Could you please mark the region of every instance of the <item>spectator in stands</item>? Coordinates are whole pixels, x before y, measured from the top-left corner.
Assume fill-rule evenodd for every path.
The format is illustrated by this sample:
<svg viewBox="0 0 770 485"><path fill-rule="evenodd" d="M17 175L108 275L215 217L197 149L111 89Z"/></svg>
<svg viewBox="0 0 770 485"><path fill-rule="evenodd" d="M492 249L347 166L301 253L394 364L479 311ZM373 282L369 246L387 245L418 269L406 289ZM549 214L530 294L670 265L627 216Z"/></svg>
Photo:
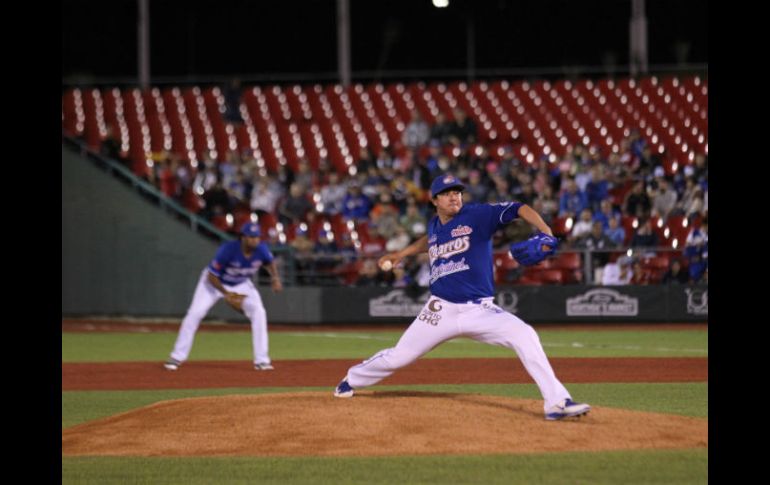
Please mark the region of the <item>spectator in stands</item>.
<svg viewBox="0 0 770 485"><path fill-rule="evenodd" d="M643 156L643 151L648 145L645 139L641 135L641 131L637 128L632 128L629 135L628 139L630 144L629 148L633 157L640 158Z"/></svg>
<svg viewBox="0 0 770 485"><path fill-rule="evenodd" d="M193 185L193 176L188 162L182 160L175 156L172 159L172 170L177 181L177 192L175 198L181 202L188 190L191 190Z"/></svg>
<svg viewBox="0 0 770 485"><path fill-rule="evenodd" d="M275 179L279 182L282 187L282 193L288 193L292 184L294 183L294 172L285 165L279 164L276 171Z"/></svg>
<svg viewBox="0 0 770 485"><path fill-rule="evenodd" d="M342 216L347 220L354 220L361 221L368 220L372 204L369 198L362 194L360 183L356 181L351 181L348 185L348 191L343 202Z"/></svg>
<svg viewBox="0 0 770 485"><path fill-rule="evenodd" d="M688 260L688 269L691 283L696 283L700 281L708 266L708 219L704 218L699 228L694 226L688 234L685 245L684 255Z"/></svg>
<svg viewBox="0 0 770 485"><path fill-rule="evenodd" d="M302 284L311 284L314 282L315 264L313 251L315 246L314 242L310 238L308 232L308 228L306 224L300 224L295 227L295 237L288 245L293 249L296 272L298 281Z"/></svg>
<svg viewBox="0 0 770 485"><path fill-rule="evenodd" d="M219 179L219 177L216 165L204 165L204 169L197 174L193 182L193 190L198 194L202 194L212 189Z"/></svg>
<svg viewBox="0 0 770 485"><path fill-rule="evenodd" d="M382 147L379 152L375 161L377 168L381 171L386 168L393 168L394 157L392 149L389 145L388 147Z"/></svg>
<svg viewBox="0 0 770 485"><path fill-rule="evenodd" d="M392 286L395 288L406 288L410 286L413 282L412 278L407 272L405 268L400 266L392 268L393 277L393 281Z"/></svg>
<svg viewBox="0 0 770 485"><path fill-rule="evenodd" d="M578 186L573 178L568 178L566 182L566 188L560 197L559 210L559 216L564 217L577 217L583 209L588 208L588 203L586 194L579 190Z"/></svg>
<svg viewBox="0 0 770 485"><path fill-rule="evenodd" d="M374 258L366 258L363 262L360 271L360 275L356 282L356 286L362 287L373 286L383 286L388 283L384 277L384 273L380 271Z"/></svg>
<svg viewBox="0 0 770 485"><path fill-rule="evenodd" d="M245 196L247 189L247 185L242 174L237 171L234 177L226 188L227 191L230 196L233 207L246 202Z"/></svg>
<svg viewBox="0 0 770 485"><path fill-rule="evenodd" d="M692 176L687 176L684 180L684 186L681 197L680 197L675 209L672 213L678 215L687 215L690 208L694 205L693 201L696 195L696 190L698 186ZM686 165L685 169L690 169L686 172L692 173L692 168Z"/></svg>
<svg viewBox="0 0 770 485"><path fill-rule="evenodd" d="M697 183L705 190L708 182L708 160L707 156L703 153L699 153L695 155L693 167L693 172L692 176Z"/></svg>
<svg viewBox="0 0 770 485"><path fill-rule="evenodd" d="M677 200L677 196L676 192L665 179L662 178L657 180L657 189L653 191L652 202L652 215L657 216L664 220L666 220L676 205Z"/></svg>
<svg viewBox="0 0 770 485"><path fill-rule="evenodd" d="M384 192L380 194L379 199L370 212L369 217L371 222L370 227L374 229L379 236L387 240L393 237L398 226L398 208L393 204L390 192Z"/></svg>
<svg viewBox="0 0 770 485"><path fill-rule="evenodd" d="M694 219L703 215L704 207L704 197L703 190L700 186L696 185L691 199L689 200L689 204L684 207L686 215L690 221L694 220Z"/></svg>
<svg viewBox="0 0 770 485"><path fill-rule="evenodd" d="M317 173L313 171L308 160L304 159L299 159L297 166L297 170L294 177L294 183L299 184L302 188L303 193L308 194L315 188L318 186L316 175Z"/></svg>
<svg viewBox="0 0 770 485"><path fill-rule="evenodd" d="M448 123L445 116L441 111L435 115L435 122L431 128L429 138L436 141L439 147L448 142L451 132L451 126L449 122Z"/></svg>
<svg viewBox="0 0 770 485"><path fill-rule="evenodd" d="M269 176L265 176L258 179L255 186L252 191L250 202L251 209L259 214L266 213L274 214L276 210L279 201L283 195L280 184Z"/></svg>
<svg viewBox="0 0 770 485"><path fill-rule="evenodd" d="M593 216L593 220L601 223L604 230L607 230L609 227L609 223L610 219L620 219L621 215L619 211L614 210L612 204L612 200L609 198L605 198L600 202L598 211L594 212Z"/></svg>
<svg viewBox="0 0 770 485"><path fill-rule="evenodd" d="M464 193L467 193L470 197L470 202L481 202L479 203L486 202L489 191L489 187L482 183L482 178L480 170L471 170L469 174L469 180Z"/></svg>
<svg viewBox="0 0 770 485"><path fill-rule="evenodd" d="M475 123L465 112L465 111L458 107L453 109L454 120L450 125L449 142L456 146L465 145L476 142L477 138L477 128Z"/></svg>
<svg viewBox="0 0 770 485"><path fill-rule="evenodd" d="M650 276L648 272L643 268L640 261L637 259L632 262L632 272L631 279L628 284L639 285L645 285L649 284L650 280Z"/></svg>
<svg viewBox="0 0 770 485"><path fill-rule="evenodd" d="M339 252L339 248L335 240L333 232L324 230L321 230L314 245L313 251L316 257L316 270L323 271L321 272L330 270L335 266L342 261L342 257Z"/></svg>
<svg viewBox="0 0 770 485"><path fill-rule="evenodd" d="M395 231L393 235L386 241L385 248L386 252L394 252L399 251L407 247L410 243L411 239L407 231L404 227L399 225L395 227Z"/></svg>
<svg viewBox="0 0 770 485"><path fill-rule="evenodd" d="M424 235L427 230L427 224L425 216L421 213L415 200L411 199L407 205L405 214L400 217L398 224L406 229L408 235L415 240Z"/></svg>
<svg viewBox="0 0 770 485"><path fill-rule="evenodd" d="M605 171L608 182L615 187L620 187L624 185L629 178L629 172L627 167L621 162L620 153L614 152L609 155L607 161L607 165Z"/></svg>
<svg viewBox="0 0 770 485"><path fill-rule="evenodd" d="M430 128L426 122L422 118L418 110L414 109L411 113L411 120L407 125L402 136L402 142L405 146L414 150L418 149L423 145L428 142L430 133Z"/></svg>
<svg viewBox="0 0 770 485"><path fill-rule="evenodd" d="M357 173L368 173L370 167L376 167L376 160L369 146L359 148L359 154L358 159L356 165Z"/></svg>
<svg viewBox="0 0 770 485"><path fill-rule="evenodd" d="M313 206L301 185L295 183L291 185L289 193L280 203L278 208L279 220L286 226L304 221L308 211L312 210Z"/></svg>
<svg viewBox="0 0 770 485"><path fill-rule="evenodd" d="M216 215L221 215L229 213L232 211L231 199L219 180L217 180L212 188L206 191L202 196L205 206L201 213L202 216L209 219Z"/></svg>
<svg viewBox="0 0 770 485"><path fill-rule="evenodd" d="M585 208L580 213L578 221L574 224L569 236L569 240L573 243L590 234L591 233L593 224L591 212L590 208Z"/></svg>
<svg viewBox="0 0 770 485"><path fill-rule="evenodd" d="M409 180L419 189L425 191L429 188L432 179L431 176L431 171L428 166L428 162L426 158L418 155L409 173ZM437 165L437 159L436 161L436 167Z"/></svg>
<svg viewBox="0 0 770 485"><path fill-rule="evenodd" d="M700 283L702 278L707 270L708 265L707 252L705 252L706 257L704 259L703 253L697 253L689 257L688 270L690 283Z"/></svg>
<svg viewBox="0 0 770 485"><path fill-rule="evenodd" d="M537 195L534 190L533 183L524 183L521 187L521 192L517 194L513 197L518 201L526 204L532 206Z"/></svg>
<svg viewBox="0 0 770 485"><path fill-rule="evenodd" d="M398 213L402 214L405 212L408 200L420 198L423 195L421 189L410 180L402 173L398 173L394 179L390 184L389 190L392 195L393 201L398 209Z"/></svg>
<svg viewBox="0 0 770 485"><path fill-rule="evenodd" d="M609 263L605 265L602 274L602 285L607 286L622 285L626 285L630 283L633 274L632 269L633 259L627 256L622 256L614 263Z"/></svg>
<svg viewBox="0 0 770 485"><path fill-rule="evenodd" d="M673 258L670 263L669 268L664 274L661 281L662 284L686 284L689 280L689 273L682 268L681 261L677 258Z"/></svg>
<svg viewBox="0 0 770 485"><path fill-rule="evenodd" d="M335 170L329 173L329 182L320 189L320 202L323 206L323 214L333 215L341 213L344 201L347 191L345 184L341 183L339 179L339 175Z"/></svg>
<svg viewBox="0 0 770 485"><path fill-rule="evenodd" d="M587 249L591 251L597 251L591 253L592 259L592 266L595 268L601 267L607 264L611 253L607 252L615 247L615 243L604 234L601 222L593 221L591 228L591 232L576 242L576 247L582 249Z"/></svg>
<svg viewBox="0 0 770 485"><path fill-rule="evenodd" d="M654 248L658 246L658 238L652 227L652 220L648 218L642 221L632 239L630 243L632 247L641 247Z"/></svg>
<svg viewBox="0 0 770 485"><path fill-rule="evenodd" d="M655 168L661 165L660 157L654 154L650 146L646 144L642 149L639 159L639 166L637 170L638 175L643 178L646 179L651 177Z"/></svg>
<svg viewBox="0 0 770 485"><path fill-rule="evenodd" d="M241 124L243 121L240 110L241 98L241 81L237 78L233 78L228 85L223 88L223 93L225 104L225 112L223 116L226 123L237 125Z"/></svg>
<svg viewBox="0 0 770 485"><path fill-rule="evenodd" d="M620 218L614 217L608 220L608 227L605 231L605 235L611 240L616 247L621 247L625 244L626 234L624 227L620 223Z"/></svg>
<svg viewBox="0 0 770 485"><path fill-rule="evenodd" d="M171 165L171 161L170 154L167 154L166 158L161 159L153 167L156 174L155 180L160 191L170 198L174 198L177 196L178 186L177 180L173 169Z"/></svg>
<svg viewBox="0 0 770 485"><path fill-rule="evenodd" d="M495 176L492 178L494 185L494 189L488 194L487 198L487 202L491 203L495 203L508 200L511 198L510 191L510 186L507 178L499 176Z"/></svg>
<svg viewBox="0 0 770 485"><path fill-rule="evenodd" d="M596 211L599 210L601 202L607 198L609 194L609 183L607 179L605 171L602 165L596 165L591 168L590 172L591 178L586 187L586 193L589 205L592 211Z"/></svg>
<svg viewBox="0 0 770 485"><path fill-rule="evenodd" d="M542 191L537 196L533 203L532 207L539 213L541 214L544 220L550 225L559 211L559 203L554 196L554 192L551 185L545 185Z"/></svg>
<svg viewBox="0 0 770 485"><path fill-rule="evenodd" d="M641 219L649 217L651 208L651 201L645 190L645 185L644 181L640 180L635 182L630 192L626 195L624 203L624 213Z"/></svg>

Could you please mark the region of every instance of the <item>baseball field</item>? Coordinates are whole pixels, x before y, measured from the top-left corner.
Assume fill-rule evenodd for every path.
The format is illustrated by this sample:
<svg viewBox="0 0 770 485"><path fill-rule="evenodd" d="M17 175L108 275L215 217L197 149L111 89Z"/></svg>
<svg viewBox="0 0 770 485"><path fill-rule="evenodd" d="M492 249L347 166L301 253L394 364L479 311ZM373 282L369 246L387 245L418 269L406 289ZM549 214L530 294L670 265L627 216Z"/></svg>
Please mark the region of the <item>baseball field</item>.
<svg viewBox="0 0 770 485"><path fill-rule="evenodd" d="M556 373L577 401L591 403L593 410L583 418L554 422L544 421L540 393L513 352L462 338L444 343L417 362L350 399L333 398L332 391L348 367L397 342L405 327L269 326L273 371L253 371L250 332L244 324L204 324L197 335L190 360L174 373L161 367L176 339L177 324L63 320L62 329L62 483L121 484L125 483L202 484L224 483L337 484L700 484L708 482L708 330L706 325L627 325L535 326Z"/></svg>

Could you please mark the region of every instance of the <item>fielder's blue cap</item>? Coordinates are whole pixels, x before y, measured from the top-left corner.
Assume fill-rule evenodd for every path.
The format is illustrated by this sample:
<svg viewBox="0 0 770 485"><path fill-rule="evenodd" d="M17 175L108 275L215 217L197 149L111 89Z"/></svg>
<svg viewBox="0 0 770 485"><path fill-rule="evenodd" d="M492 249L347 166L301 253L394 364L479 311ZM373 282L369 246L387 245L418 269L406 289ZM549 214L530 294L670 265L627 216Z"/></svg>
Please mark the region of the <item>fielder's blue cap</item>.
<svg viewBox="0 0 770 485"><path fill-rule="evenodd" d="M440 193L450 189L458 189L461 191L465 189L465 185L457 178L450 174L445 174L439 176L434 179L431 185L431 196L434 197Z"/></svg>
<svg viewBox="0 0 770 485"><path fill-rule="evenodd" d="M260 237L261 233L260 226L256 223L245 223L241 228L241 234L245 236L252 237Z"/></svg>

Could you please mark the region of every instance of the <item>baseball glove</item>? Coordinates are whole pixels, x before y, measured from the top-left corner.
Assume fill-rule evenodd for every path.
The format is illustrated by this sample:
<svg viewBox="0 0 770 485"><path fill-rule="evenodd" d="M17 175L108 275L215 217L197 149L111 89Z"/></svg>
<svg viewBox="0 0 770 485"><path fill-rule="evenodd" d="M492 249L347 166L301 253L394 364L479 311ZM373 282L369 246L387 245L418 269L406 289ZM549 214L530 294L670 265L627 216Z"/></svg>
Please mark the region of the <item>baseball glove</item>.
<svg viewBox="0 0 770 485"><path fill-rule="evenodd" d="M549 256L555 253L558 243L558 239L554 237L538 231L538 233L526 240L511 244L510 247L510 254L520 264L526 266L531 266L537 264Z"/></svg>
<svg viewBox="0 0 770 485"><path fill-rule="evenodd" d="M230 293L225 296L225 299L230 306L237 311L243 312L242 304L244 299L245 299L246 295L234 293Z"/></svg>

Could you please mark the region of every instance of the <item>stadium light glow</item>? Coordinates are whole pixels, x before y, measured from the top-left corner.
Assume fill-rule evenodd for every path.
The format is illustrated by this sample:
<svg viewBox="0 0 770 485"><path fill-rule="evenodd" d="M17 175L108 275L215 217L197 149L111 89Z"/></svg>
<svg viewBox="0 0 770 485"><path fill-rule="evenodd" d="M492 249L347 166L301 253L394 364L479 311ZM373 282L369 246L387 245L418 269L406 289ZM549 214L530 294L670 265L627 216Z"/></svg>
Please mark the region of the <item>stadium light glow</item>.
<svg viewBox="0 0 770 485"><path fill-rule="evenodd" d="M448 0L432 0L433 6L437 8L444 8L448 6L449 2Z"/></svg>

